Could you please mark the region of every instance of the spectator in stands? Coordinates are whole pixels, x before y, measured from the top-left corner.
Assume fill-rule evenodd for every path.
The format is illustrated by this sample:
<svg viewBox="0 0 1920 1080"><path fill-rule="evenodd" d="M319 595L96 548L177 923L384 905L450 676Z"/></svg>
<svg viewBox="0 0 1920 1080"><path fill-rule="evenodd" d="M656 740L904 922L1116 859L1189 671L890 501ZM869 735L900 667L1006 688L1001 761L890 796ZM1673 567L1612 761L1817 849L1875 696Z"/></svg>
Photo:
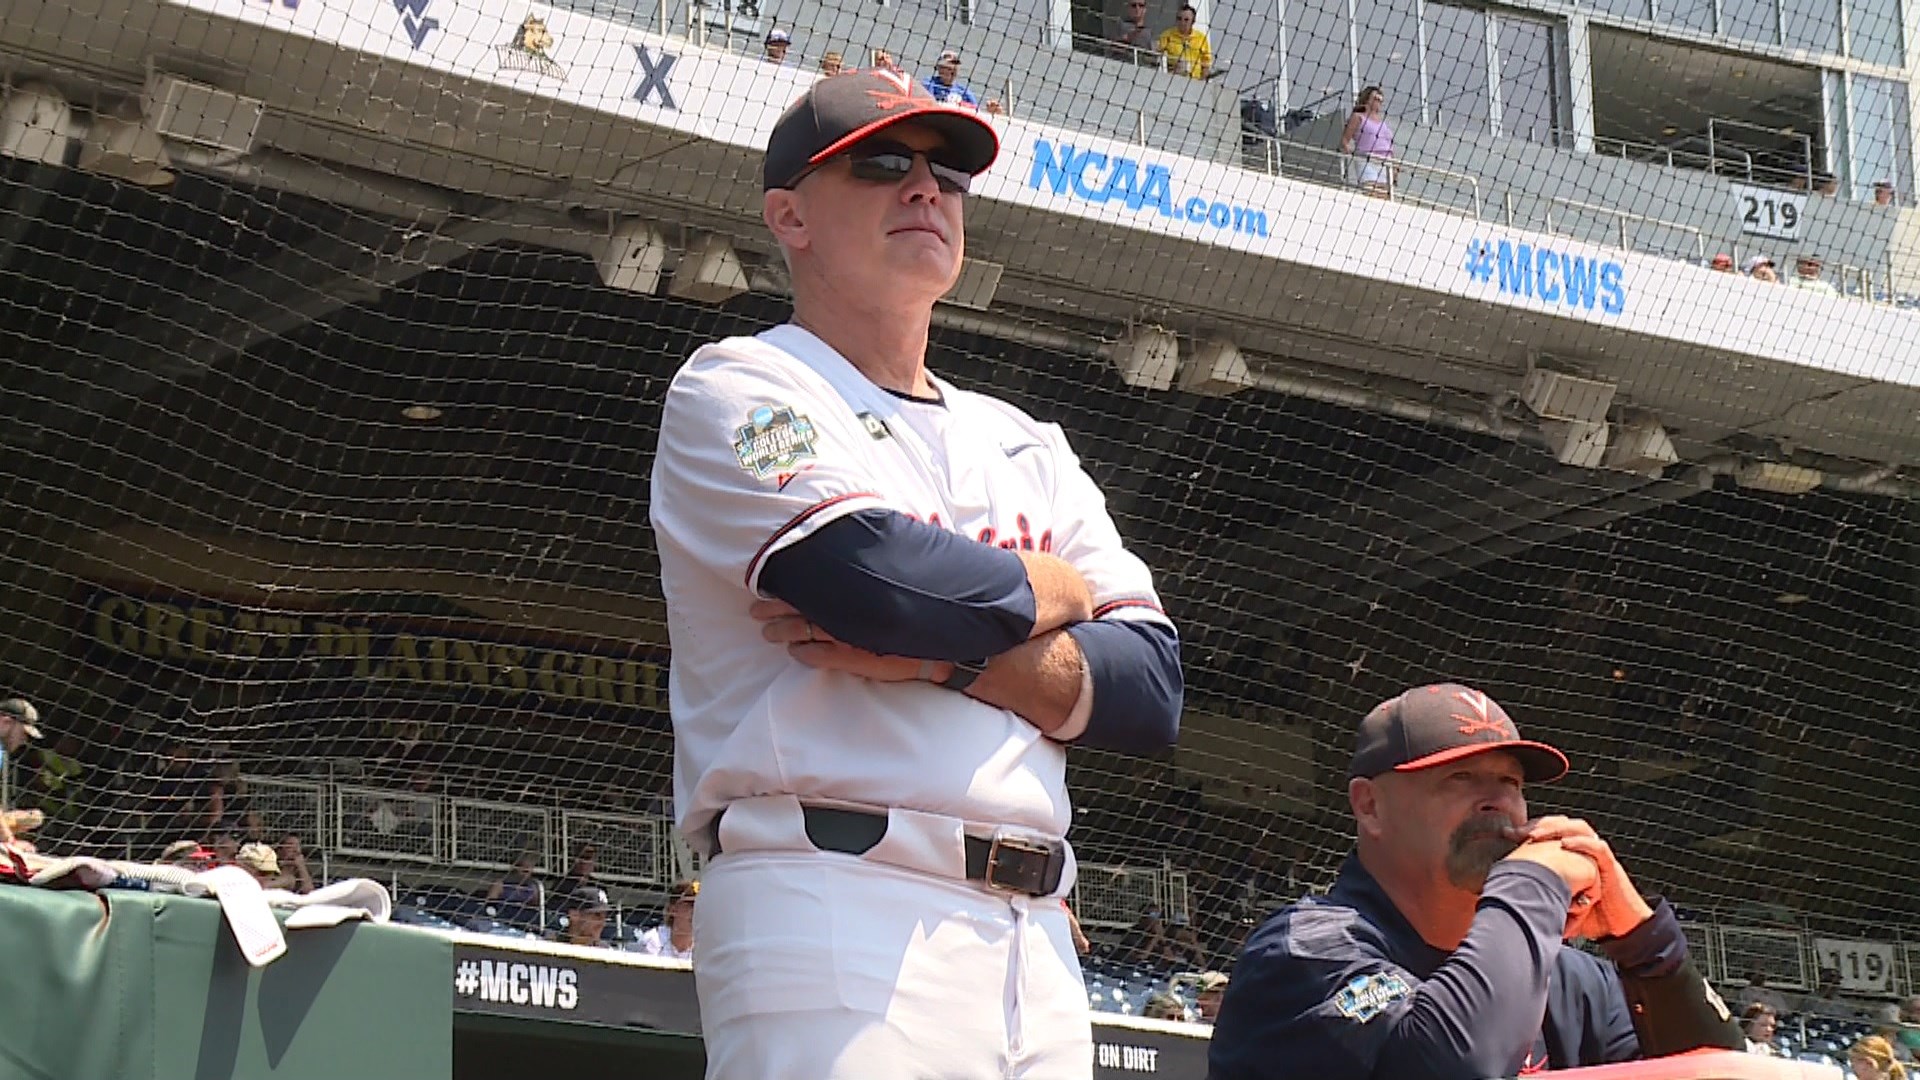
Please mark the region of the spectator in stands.
<svg viewBox="0 0 1920 1080"><path fill-rule="evenodd" d="M1161 962L1167 949L1167 945L1161 913L1156 907L1144 913L1122 938L1117 951L1118 958L1124 962L1139 965L1154 965Z"/></svg>
<svg viewBox="0 0 1920 1080"><path fill-rule="evenodd" d="M1128 50L1122 58L1132 58L1155 49L1155 39L1147 25L1147 0L1128 0L1126 17L1113 39L1114 43Z"/></svg>
<svg viewBox="0 0 1920 1080"><path fill-rule="evenodd" d="M172 866L197 872L209 869L216 864L214 853L196 840L178 840L167 845L156 862L162 865Z"/></svg>
<svg viewBox="0 0 1920 1080"><path fill-rule="evenodd" d="M975 94L966 86L957 81L961 63L961 57L957 50L948 49L942 52L936 62L934 73L926 79L924 85L930 95L937 100L947 104L963 104L971 107L982 108L988 113L999 114L1003 110L997 100L989 99L982 107Z"/></svg>
<svg viewBox="0 0 1920 1080"><path fill-rule="evenodd" d="M579 848L568 874L557 883L553 891L564 907L579 890L586 887L599 887L603 884L594 877L597 861L597 846L588 842Z"/></svg>
<svg viewBox="0 0 1920 1080"><path fill-rule="evenodd" d="M1858 1040L1849 1050L1849 1065L1856 1080L1905 1080L1906 1070L1897 1058L1892 1044L1884 1037L1873 1035Z"/></svg>
<svg viewBox="0 0 1920 1080"><path fill-rule="evenodd" d="M1759 1001L1747 1006L1742 1013L1742 1024L1748 1052L1764 1056L1779 1056L1773 1041L1777 1026L1777 1012L1770 1006Z"/></svg>
<svg viewBox="0 0 1920 1080"><path fill-rule="evenodd" d="M1774 261L1768 256L1761 254L1756 254L1747 259L1743 268L1746 275L1757 280L1775 284L1779 283L1779 279Z"/></svg>
<svg viewBox="0 0 1920 1080"><path fill-rule="evenodd" d="M897 61L889 51L882 49L874 49L872 53L872 65L875 70L886 71L904 77L906 73L899 65Z"/></svg>
<svg viewBox="0 0 1920 1080"><path fill-rule="evenodd" d="M566 910L565 943L583 947L605 947L604 934L611 906L607 893L599 886L587 885L561 897Z"/></svg>
<svg viewBox="0 0 1920 1080"><path fill-rule="evenodd" d="M1200 1022L1211 1024L1218 1015L1220 1004L1230 980L1228 975L1217 971L1209 971L1202 975L1197 985L1196 1008Z"/></svg>
<svg viewBox="0 0 1920 1080"><path fill-rule="evenodd" d="M281 868L276 854L270 846L258 843L248 843L239 848L236 859L237 865L244 869L264 888L278 888L281 874Z"/></svg>
<svg viewBox="0 0 1920 1080"><path fill-rule="evenodd" d="M1920 996L1911 996L1900 1002L1897 1014L1898 1024L1896 1046L1907 1060L1920 1060Z"/></svg>
<svg viewBox="0 0 1920 1080"><path fill-rule="evenodd" d="M1175 26L1161 32L1154 47L1164 57L1168 71L1203 80L1212 72L1213 58L1210 42L1205 32L1196 28L1197 11L1191 4L1183 4L1177 12Z"/></svg>
<svg viewBox="0 0 1920 1080"><path fill-rule="evenodd" d="M1830 198L1836 197L1838 193L1838 184L1837 179L1832 173L1821 170L1816 170L1813 179L1813 190L1815 194Z"/></svg>
<svg viewBox="0 0 1920 1080"><path fill-rule="evenodd" d="M665 922L639 934L639 949L647 954L669 958L691 960L695 946L694 911L699 891L699 881L687 880L677 884L672 891L665 912Z"/></svg>
<svg viewBox="0 0 1920 1080"><path fill-rule="evenodd" d="M238 855L242 845L237 835L230 831L222 830L214 834L210 845L216 866L225 866L238 865Z"/></svg>
<svg viewBox="0 0 1920 1080"><path fill-rule="evenodd" d="M1841 972L1837 969L1825 968L1819 972L1815 990L1801 999L1795 1010L1802 1015L1842 1019L1853 1019L1856 1015L1856 1009L1840 997Z"/></svg>
<svg viewBox="0 0 1920 1080"><path fill-rule="evenodd" d="M1716 272L1735 273L1735 265L1733 257L1726 253L1720 253L1713 256L1709 267Z"/></svg>
<svg viewBox="0 0 1920 1080"><path fill-rule="evenodd" d="M823 55L820 65L820 76L825 77L830 77L841 73L844 68L844 57L839 51L829 51Z"/></svg>
<svg viewBox="0 0 1920 1080"><path fill-rule="evenodd" d="M776 65L784 65L791 42L790 34L781 28L770 29L764 41L764 58L766 62Z"/></svg>
<svg viewBox="0 0 1920 1080"><path fill-rule="evenodd" d="M1763 968L1755 968L1749 975L1749 984L1743 988L1735 999L1736 1007L1743 1010L1754 1004L1766 1004L1777 1014L1787 1012L1788 1004L1783 995L1767 986L1768 976Z"/></svg>
<svg viewBox="0 0 1920 1080"><path fill-rule="evenodd" d="M287 833L281 838L278 848L278 860L283 872L281 887L299 894L311 893L315 887L315 881L308 864L302 840L297 834Z"/></svg>
<svg viewBox="0 0 1920 1080"><path fill-rule="evenodd" d="M1142 1008L1141 1015L1146 1018L1175 1021L1185 1021L1187 1017L1186 1007L1176 995L1163 990L1154 992L1146 1000Z"/></svg>
<svg viewBox="0 0 1920 1080"><path fill-rule="evenodd" d="M1809 252L1798 255L1795 266L1795 276L1789 283L1791 288L1833 296L1839 295L1837 288L1823 277L1823 260L1818 254Z"/></svg>
<svg viewBox="0 0 1920 1080"><path fill-rule="evenodd" d="M1172 921L1172 933L1165 938L1160 957L1161 962L1177 970L1188 971L1204 969L1207 965L1207 958L1196 931L1187 918L1176 916Z"/></svg>
<svg viewBox="0 0 1920 1080"><path fill-rule="evenodd" d="M1066 913L1074 946L1077 954L1083 957L1087 956L1091 951L1092 946L1069 902L1063 898L1061 902L1062 908Z"/></svg>
<svg viewBox="0 0 1920 1080"><path fill-rule="evenodd" d="M1376 198L1391 198L1393 180L1391 160L1394 153L1392 128L1384 118L1386 101L1383 90L1378 86L1368 86L1361 91L1340 139L1340 151L1359 157L1358 184L1365 193Z"/></svg>
<svg viewBox="0 0 1920 1080"><path fill-rule="evenodd" d="M501 921L515 923L529 922L538 911L542 895L542 887L536 876L537 856L533 851L524 851L517 856L506 876L492 884L484 899L495 906Z"/></svg>
<svg viewBox="0 0 1920 1080"><path fill-rule="evenodd" d="M1874 206L1889 206L1894 204L1895 198L1895 189L1891 181L1882 180L1875 181L1872 187Z"/></svg>

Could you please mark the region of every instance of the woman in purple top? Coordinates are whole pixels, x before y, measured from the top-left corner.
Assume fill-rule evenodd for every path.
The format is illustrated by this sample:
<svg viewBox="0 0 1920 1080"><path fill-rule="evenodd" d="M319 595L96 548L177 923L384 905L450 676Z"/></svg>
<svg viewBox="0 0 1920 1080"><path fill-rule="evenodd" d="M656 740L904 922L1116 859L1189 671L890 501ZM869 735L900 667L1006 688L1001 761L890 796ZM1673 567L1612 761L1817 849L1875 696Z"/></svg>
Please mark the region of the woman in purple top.
<svg viewBox="0 0 1920 1080"><path fill-rule="evenodd" d="M1385 98L1380 86L1368 86L1360 92L1355 106L1342 134L1340 147L1343 152L1361 157L1358 176L1359 185L1364 192L1377 198L1390 198L1392 185L1391 160L1393 153L1393 135L1391 127L1384 119Z"/></svg>

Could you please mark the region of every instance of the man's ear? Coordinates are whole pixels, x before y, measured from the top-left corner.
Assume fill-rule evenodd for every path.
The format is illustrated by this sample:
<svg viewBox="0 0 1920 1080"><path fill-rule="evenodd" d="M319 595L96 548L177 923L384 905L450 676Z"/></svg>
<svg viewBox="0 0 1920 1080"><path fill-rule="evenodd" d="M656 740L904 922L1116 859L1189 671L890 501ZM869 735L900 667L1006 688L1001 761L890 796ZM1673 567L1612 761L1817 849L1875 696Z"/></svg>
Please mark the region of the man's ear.
<svg viewBox="0 0 1920 1080"><path fill-rule="evenodd" d="M1381 831L1380 817L1381 813L1381 794L1378 785L1371 779L1360 777L1350 778L1348 791L1350 804L1361 835L1375 834Z"/></svg>
<svg viewBox="0 0 1920 1080"><path fill-rule="evenodd" d="M808 246L807 227L803 201L796 191L775 188L766 192L763 201L763 220L779 245L788 250L798 250Z"/></svg>

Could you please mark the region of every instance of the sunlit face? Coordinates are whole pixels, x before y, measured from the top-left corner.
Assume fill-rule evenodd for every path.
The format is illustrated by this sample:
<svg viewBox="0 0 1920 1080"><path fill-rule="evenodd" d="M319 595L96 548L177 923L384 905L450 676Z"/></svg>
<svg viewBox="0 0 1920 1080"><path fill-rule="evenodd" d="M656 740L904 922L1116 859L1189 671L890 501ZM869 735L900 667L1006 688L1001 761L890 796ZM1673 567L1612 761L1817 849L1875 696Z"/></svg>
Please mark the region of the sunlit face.
<svg viewBox="0 0 1920 1080"><path fill-rule="evenodd" d="M784 41L768 41L765 46L766 55L769 59L779 61L784 60L791 43Z"/></svg>
<svg viewBox="0 0 1920 1080"><path fill-rule="evenodd" d="M1747 1037L1756 1042L1770 1042L1775 1034L1777 1026L1776 1017L1770 1013L1764 1013L1747 1020Z"/></svg>
<svg viewBox="0 0 1920 1080"><path fill-rule="evenodd" d="M944 83L952 83L959 73L960 65L958 61L953 59L945 59L936 64L935 72L938 79Z"/></svg>
<svg viewBox="0 0 1920 1080"><path fill-rule="evenodd" d="M963 196L940 191L924 157L917 157L905 180L881 183L855 178L844 156L824 163L790 189L768 191L765 214L769 225L788 251L797 276L807 269L818 275L825 287L860 298L862 306L911 306L932 301L949 290L958 274L964 252ZM919 152L940 150L945 143L938 133L910 123L886 130L874 139Z"/></svg>
<svg viewBox="0 0 1920 1080"><path fill-rule="evenodd" d="M844 64L843 58L837 53L829 53L821 61L821 71L824 76L831 76L839 74L843 70Z"/></svg>
<svg viewBox="0 0 1920 1080"><path fill-rule="evenodd" d="M1363 836L1380 856L1392 862L1401 872L1425 878L1441 877L1458 889L1478 893L1493 865L1512 851L1516 844L1505 835L1505 829L1525 823L1524 773L1517 758L1503 751L1492 751L1415 772L1390 772L1374 778L1354 780L1350 788Z"/></svg>
<svg viewBox="0 0 1920 1080"><path fill-rule="evenodd" d="M1769 263L1763 263L1752 269L1751 276L1756 279L1768 282L1775 282L1779 280L1774 266Z"/></svg>

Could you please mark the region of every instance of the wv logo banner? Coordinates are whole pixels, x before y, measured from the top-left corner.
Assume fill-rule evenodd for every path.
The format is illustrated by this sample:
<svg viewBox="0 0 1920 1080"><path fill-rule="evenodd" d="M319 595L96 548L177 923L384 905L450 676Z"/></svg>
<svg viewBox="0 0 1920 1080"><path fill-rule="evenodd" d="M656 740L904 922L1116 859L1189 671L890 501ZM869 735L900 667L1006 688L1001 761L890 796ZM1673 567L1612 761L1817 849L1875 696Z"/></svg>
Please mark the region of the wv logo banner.
<svg viewBox="0 0 1920 1080"><path fill-rule="evenodd" d="M425 15L433 0L392 0L393 6L399 14L404 28L414 50L421 49L429 35L440 27L440 21Z"/></svg>

